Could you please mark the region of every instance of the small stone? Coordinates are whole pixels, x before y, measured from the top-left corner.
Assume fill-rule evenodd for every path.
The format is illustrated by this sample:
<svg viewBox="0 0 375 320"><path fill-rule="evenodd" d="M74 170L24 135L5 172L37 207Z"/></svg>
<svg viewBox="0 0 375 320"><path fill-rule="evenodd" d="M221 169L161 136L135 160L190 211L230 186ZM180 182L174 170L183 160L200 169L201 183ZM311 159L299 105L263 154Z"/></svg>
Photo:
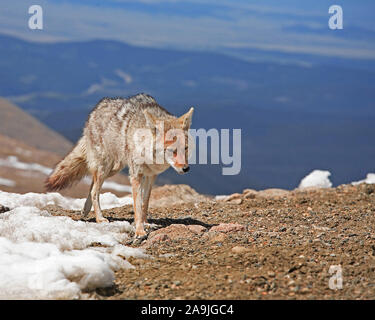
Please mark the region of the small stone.
<svg viewBox="0 0 375 320"><path fill-rule="evenodd" d="M204 227L200 225L188 225L188 229L194 233L196 234L200 234L206 231L207 229Z"/></svg>
<svg viewBox="0 0 375 320"><path fill-rule="evenodd" d="M301 289L300 292L303 293L307 293L311 290L309 288L305 287Z"/></svg>
<svg viewBox="0 0 375 320"><path fill-rule="evenodd" d="M294 287L289 288L293 291L296 292L297 292L301 289L300 288L298 285Z"/></svg>
<svg viewBox="0 0 375 320"><path fill-rule="evenodd" d="M247 199L255 199L256 198L256 194L252 193L248 193L244 195L244 198Z"/></svg>
<svg viewBox="0 0 375 320"><path fill-rule="evenodd" d="M237 254L242 254L248 252L249 250L248 248L241 246L236 246L232 248L232 252L236 253Z"/></svg>
<svg viewBox="0 0 375 320"><path fill-rule="evenodd" d="M244 198L247 199L252 199L256 198L257 193L258 192L252 189L245 189L243 192Z"/></svg>
<svg viewBox="0 0 375 320"><path fill-rule="evenodd" d="M277 232L269 232L268 235L272 238L280 238Z"/></svg>
<svg viewBox="0 0 375 320"><path fill-rule="evenodd" d="M202 226L198 225L190 225L188 226L184 224L172 224L167 227L158 229L159 230L154 231L149 234L148 239L143 246L146 247L158 242L163 242L167 241L180 240L193 239L196 235L201 233L207 229Z"/></svg>
<svg viewBox="0 0 375 320"><path fill-rule="evenodd" d="M168 236L168 235L161 233L163 234L158 234L153 237L147 241L148 245L152 245L152 244L161 242L170 240Z"/></svg>
<svg viewBox="0 0 375 320"><path fill-rule="evenodd" d="M240 199L242 196L242 194L237 193L233 193L235 194L232 194L226 197L224 201L232 201L236 199Z"/></svg>
<svg viewBox="0 0 375 320"><path fill-rule="evenodd" d="M249 188L245 189L244 189L242 193L245 194L251 193L255 193L256 195L257 191L253 189L247 189Z"/></svg>
<svg viewBox="0 0 375 320"><path fill-rule="evenodd" d="M240 198L232 200L231 199L230 203L239 205L240 204L241 204L243 200Z"/></svg>
<svg viewBox="0 0 375 320"><path fill-rule="evenodd" d="M245 230L245 226L240 224L232 223L222 223L218 225L211 228L210 231L216 231L226 233L233 232L244 231Z"/></svg>
<svg viewBox="0 0 375 320"><path fill-rule="evenodd" d="M207 232L209 233L205 233L202 237L202 239L209 239L209 242L213 243L217 243L224 242L226 239L226 235L223 233Z"/></svg>
<svg viewBox="0 0 375 320"><path fill-rule="evenodd" d="M273 188L271 189L267 189L259 191L258 190L257 196L267 198L272 198L285 197L289 195L290 193L290 191L281 189Z"/></svg>
<svg viewBox="0 0 375 320"><path fill-rule="evenodd" d="M5 212L10 211L10 208L9 208L5 206L0 205L0 213L4 213Z"/></svg>

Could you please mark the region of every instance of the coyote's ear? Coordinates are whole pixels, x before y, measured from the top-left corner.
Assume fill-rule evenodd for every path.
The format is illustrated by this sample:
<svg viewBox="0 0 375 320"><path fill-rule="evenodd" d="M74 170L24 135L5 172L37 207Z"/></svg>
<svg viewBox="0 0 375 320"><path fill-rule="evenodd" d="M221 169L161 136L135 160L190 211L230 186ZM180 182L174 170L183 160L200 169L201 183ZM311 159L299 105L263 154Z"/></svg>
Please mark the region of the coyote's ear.
<svg viewBox="0 0 375 320"><path fill-rule="evenodd" d="M189 129L192 121L192 117L194 110L194 109L192 106L189 111L185 114L180 117L179 120L182 125L184 129Z"/></svg>
<svg viewBox="0 0 375 320"><path fill-rule="evenodd" d="M145 116L147 124L152 128L154 128L156 125L156 121L157 121L156 117L147 110L144 110L143 112Z"/></svg>

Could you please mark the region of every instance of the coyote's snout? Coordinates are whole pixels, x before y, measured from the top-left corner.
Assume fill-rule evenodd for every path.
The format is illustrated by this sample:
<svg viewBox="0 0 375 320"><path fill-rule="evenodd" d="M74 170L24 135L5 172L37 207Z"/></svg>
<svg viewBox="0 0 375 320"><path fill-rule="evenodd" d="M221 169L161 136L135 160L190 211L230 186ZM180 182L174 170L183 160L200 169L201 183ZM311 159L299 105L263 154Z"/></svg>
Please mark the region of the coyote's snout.
<svg viewBox="0 0 375 320"><path fill-rule="evenodd" d="M139 94L128 99L118 98L105 98L100 101L89 116L81 138L71 152L59 163L46 181L46 187L48 191L60 190L67 187L80 180L87 174L92 174L92 181L89 194L85 203L82 213L87 216L93 206L97 222L104 222L109 221L102 216L99 200L100 190L105 179L116 174L128 165L134 203L136 236L145 236L144 225L146 220L151 189L157 175L164 171L171 166L179 173L183 174L189 171L188 159L189 155L189 149L192 145L188 134L194 109L192 108L185 114L178 118L172 115L158 104L151 96L144 94Z"/></svg>

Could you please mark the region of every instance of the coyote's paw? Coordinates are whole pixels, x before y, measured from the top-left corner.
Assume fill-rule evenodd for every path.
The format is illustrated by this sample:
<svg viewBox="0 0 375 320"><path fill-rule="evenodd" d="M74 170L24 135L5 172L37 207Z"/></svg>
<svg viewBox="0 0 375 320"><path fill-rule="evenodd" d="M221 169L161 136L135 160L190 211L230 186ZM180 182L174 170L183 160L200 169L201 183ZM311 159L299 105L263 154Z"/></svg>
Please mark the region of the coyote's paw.
<svg viewBox="0 0 375 320"><path fill-rule="evenodd" d="M140 245L141 243L147 239L148 235L146 234L142 236L135 236L133 241L132 244L136 245Z"/></svg>
<svg viewBox="0 0 375 320"><path fill-rule="evenodd" d="M99 217L101 218L96 218L96 222L99 223L109 222L109 220L103 217Z"/></svg>
<svg viewBox="0 0 375 320"><path fill-rule="evenodd" d="M151 224L146 223L145 226L145 230L146 228L147 233L149 233L153 231L155 231L163 227L164 226L160 225L149 223Z"/></svg>
<svg viewBox="0 0 375 320"><path fill-rule="evenodd" d="M81 210L81 214L83 218L87 218L88 215L90 211L85 211L87 210L83 209Z"/></svg>
<svg viewBox="0 0 375 320"><path fill-rule="evenodd" d="M135 223L135 236L145 236L147 234L144 228L144 223Z"/></svg>

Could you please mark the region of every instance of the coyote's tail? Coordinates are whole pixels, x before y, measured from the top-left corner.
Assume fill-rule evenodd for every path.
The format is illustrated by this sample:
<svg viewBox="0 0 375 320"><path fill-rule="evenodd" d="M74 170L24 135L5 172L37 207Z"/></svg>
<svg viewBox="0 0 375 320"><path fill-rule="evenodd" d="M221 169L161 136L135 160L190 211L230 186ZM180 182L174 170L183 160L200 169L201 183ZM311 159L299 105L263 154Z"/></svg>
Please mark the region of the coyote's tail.
<svg viewBox="0 0 375 320"><path fill-rule="evenodd" d="M88 172L87 164L86 159L86 146L84 137L82 137L77 144L69 154L61 161L57 164L52 174L46 179L45 184L47 191L54 191L63 189L82 179Z"/></svg>

